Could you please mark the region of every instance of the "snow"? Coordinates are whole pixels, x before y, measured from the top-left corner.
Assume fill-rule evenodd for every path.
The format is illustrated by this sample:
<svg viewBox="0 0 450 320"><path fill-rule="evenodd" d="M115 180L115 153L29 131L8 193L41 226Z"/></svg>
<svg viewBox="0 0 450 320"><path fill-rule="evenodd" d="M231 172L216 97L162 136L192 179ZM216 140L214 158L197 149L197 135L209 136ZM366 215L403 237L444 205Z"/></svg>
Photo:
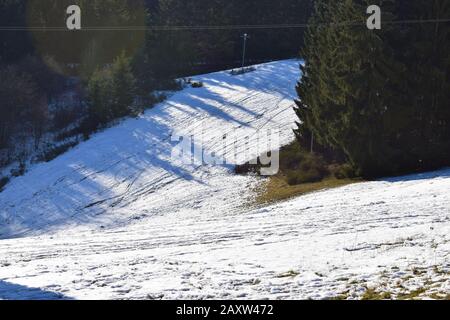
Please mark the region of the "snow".
<svg viewBox="0 0 450 320"><path fill-rule="evenodd" d="M0 263L0 299L245 299L361 298L369 287L398 296L417 291L420 298L444 296L450 292L450 170L357 184L310 194L265 207L252 206L253 189L264 181L255 177L233 175L231 164L253 159L247 147L245 136L255 143L255 129L280 130L280 142L285 145L292 140L294 86L300 75L298 61L289 60L261 65L253 72L236 76L223 72L194 77L204 87L185 89L136 119L130 119L97 135L49 163L36 165L24 176L13 180L0 195ZM225 149L220 147L224 134L235 135L239 158L226 165L188 164L170 157L175 143L170 137L174 133L185 136L202 133L204 147L223 158ZM269 151L263 138L259 142L260 150Z"/></svg>

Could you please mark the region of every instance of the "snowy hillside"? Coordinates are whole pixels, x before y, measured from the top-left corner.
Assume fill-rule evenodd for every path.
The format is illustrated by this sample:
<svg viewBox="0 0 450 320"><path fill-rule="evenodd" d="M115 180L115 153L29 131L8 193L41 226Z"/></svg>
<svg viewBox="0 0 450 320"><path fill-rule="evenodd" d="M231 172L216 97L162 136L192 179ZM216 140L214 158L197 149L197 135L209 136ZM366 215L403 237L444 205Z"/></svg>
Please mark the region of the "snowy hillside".
<svg viewBox="0 0 450 320"><path fill-rule="evenodd" d="M0 196L0 268L0 299L29 298L84 299L261 298L360 298L371 289L398 297L443 297L450 292L450 170L359 184L311 194L263 208L253 208L246 205L252 196L252 189L260 183L259 179L234 175L230 165L212 165L186 164L170 156L177 142L171 140L172 135L186 136L202 134L204 147L219 158L225 157L224 135L235 135L238 158L227 163L241 163L254 157L248 146L256 143L255 130L280 130L280 142L285 144L292 140L294 86L300 75L297 61L283 61L258 66L256 71L236 77L224 72L195 77L204 87L185 89L137 119L131 119L101 133L50 163L37 165L24 176L13 180ZM258 139L261 152L269 149L266 140Z"/></svg>
<svg viewBox="0 0 450 320"><path fill-rule="evenodd" d="M285 144L293 139L292 128L294 117L292 107L295 94L294 87L300 76L299 64L294 60L263 65L254 72L239 76L232 76L227 71L193 78L203 84L203 88L190 88L177 93L168 100L137 119L128 120L117 126L101 133L50 163L37 165L26 176L15 179L0 196L0 238L38 233L70 224L116 225L151 216L170 213L172 215L187 208L194 210L201 209L207 212L228 212L242 203L241 195L252 179L231 176L229 166L201 166L197 163L187 164L172 159L172 151L178 143L175 136L200 137L206 150L223 154L223 135L237 138L236 147L239 158L227 163L244 162L257 156L247 153L246 138L252 139L251 146L257 137L256 130L280 129L280 142ZM266 141L261 141L260 146L266 145Z"/></svg>

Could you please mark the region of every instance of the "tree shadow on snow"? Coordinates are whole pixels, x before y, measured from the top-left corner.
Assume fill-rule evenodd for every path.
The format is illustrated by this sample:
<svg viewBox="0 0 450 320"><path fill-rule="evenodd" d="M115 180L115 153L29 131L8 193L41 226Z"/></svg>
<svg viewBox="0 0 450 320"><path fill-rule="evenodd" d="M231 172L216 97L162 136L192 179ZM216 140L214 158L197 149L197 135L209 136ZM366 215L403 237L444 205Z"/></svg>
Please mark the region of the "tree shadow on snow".
<svg viewBox="0 0 450 320"><path fill-rule="evenodd" d="M189 133L197 127L195 116L217 121L204 121L205 125L221 127L226 131L252 127L249 121L259 117L263 111L256 105L250 109L246 106L247 100L252 97L244 94L241 99L224 98L214 90L213 86L223 86L229 90L263 92L276 92L281 89L286 91L279 93L287 96L292 95L295 80L299 74L298 63L290 61L268 64L247 75L232 76L225 72L201 77L207 85L202 89L187 89L174 95L171 99L156 106L137 119L127 119L108 129L94 135L88 140L50 162L38 164L23 176L12 180L0 195L0 239L23 236L31 232L44 232L48 229L69 223L82 224L97 223L99 217L120 206L134 201L143 195L147 195L176 181L184 181L197 184L206 184L201 175L195 175L196 166L190 166L171 159L171 152L178 143L171 140L171 133L180 124L176 122L182 119L182 132ZM232 166L223 166L230 170Z"/></svg>
<svg viewBox="0 0 450 320"><path fill-rule="evenodd" d="M60 293L48 291L38 288L34 288L22 285L6 282L0 280L0 300L72 300L72 298L66 296Z"/></svg>
<svg viewBox="0 0 450 320"><path fill-rule="evenodd" d="M391 183L400 182L404 182L422 180L426 180L440 178L450 178L450 168L446 168L437 171L427 172L397 177L392 177L380 179L380 181L391 182Z"/></svg>

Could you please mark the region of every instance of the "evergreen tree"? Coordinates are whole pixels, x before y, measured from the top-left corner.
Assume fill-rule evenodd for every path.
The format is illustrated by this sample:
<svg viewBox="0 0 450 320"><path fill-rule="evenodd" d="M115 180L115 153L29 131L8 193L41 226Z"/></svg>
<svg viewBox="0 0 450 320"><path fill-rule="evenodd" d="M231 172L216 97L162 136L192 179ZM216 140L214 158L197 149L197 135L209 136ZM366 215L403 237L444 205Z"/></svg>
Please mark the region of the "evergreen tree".
<svg viewBox="0 0 450 320"><path fill-rule="evenodd" d="M88 132L95 130L100 124L104 124L112 119L112 115L110 111L110 99L109 99L111 92L110 74L109 70L96 70L91 77L88 84L88 100L89 112L88 117L85 124L86 128L84 129Z"/></svg>
<svg viewBox="0 0 450 320"><path fill-rule="evenodd" d="M316 3L315 13L306 37L306 48L303 53L305 59L304 76L297 89L299 97L296 112L299 118L297 136L304 144L313 134L318 143L335 149L345 154L348 160L362 175L370 177L388 174L397 174L423 168L424 159L438 157L449 162L447 139L443 136L448 132L448 106L448 75L448 25L436 24L434 40L430 40L427 24L418 24L412 28L408 25L385 23L381 30L369 30L365 27L366 9L374 1L357 0L333 1L321 0ZM384 21L391 21L398 15L415 19L423 17L420 12L441 12L448 7L448 1L439 1L424 3L380 1ZM439 164L428 160L428 167ZM447 43L436 50L439 42Z"/></svg>
<svg viewBox="0 0 450 320"><path fill-rule="evenodd" d="M136 90L135 87L135 79L131 71L130 60L123 53L116 58L112 66L99 69L93 73L88 83L89 117L85 130L89 131L94 130L100 125L105 124L110 121L131 114Z"/></svg>
<svg viewBox="0 0 450 320"><path fill-rule="evenodd" d="M132 106L136 90L135 85L136 81L131 70L130 59L125 56L125 52L116 58L112 67L111 74L112 79L111 88L111 110L114 118L122 117L128 115L132 112Z"/></svg>

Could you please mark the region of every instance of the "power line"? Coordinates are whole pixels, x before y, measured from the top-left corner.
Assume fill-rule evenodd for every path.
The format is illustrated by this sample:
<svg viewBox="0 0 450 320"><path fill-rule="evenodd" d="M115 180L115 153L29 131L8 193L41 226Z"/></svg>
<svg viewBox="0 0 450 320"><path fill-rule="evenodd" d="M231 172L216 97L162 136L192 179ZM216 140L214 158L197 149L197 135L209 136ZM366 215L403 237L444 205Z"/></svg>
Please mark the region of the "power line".
<svg viewBox="0 0 450 320"><path fill-rule="evenodd" d="M80 30L76 31L184 31L207 30L240 30L244 29L248 30L255 29L290 29L314 27L329 26L333 27L356 26L365 26L367 22L355 21L345 21L347 22L333 23L326 23L310 24L306 23L296 24L280 24L246 25L219 25L185 26L113 26L91 27L84 27ZM0 26L0 31L66 31L70 31L65 27L53 27L31 26L27 27L23 26ZM446 19L406 20L397 20L383 21L382 25L413 24L444 23L450 22L450 18Z"/></svg>
<svg viewBox="0 0 450 320"><path fill-rule="evenodd" d="M293 24L291 25L285 24L283 25L230 25L208 26L127 26L119 27L121 26L109 27L83 27L80 31L148 31L184 31L203 30L229 30L252 29L279 29L300 28L304 28L308 26L307 24ZM0 27L0 30L5 31L68 31L67 27Z"/></svg>

